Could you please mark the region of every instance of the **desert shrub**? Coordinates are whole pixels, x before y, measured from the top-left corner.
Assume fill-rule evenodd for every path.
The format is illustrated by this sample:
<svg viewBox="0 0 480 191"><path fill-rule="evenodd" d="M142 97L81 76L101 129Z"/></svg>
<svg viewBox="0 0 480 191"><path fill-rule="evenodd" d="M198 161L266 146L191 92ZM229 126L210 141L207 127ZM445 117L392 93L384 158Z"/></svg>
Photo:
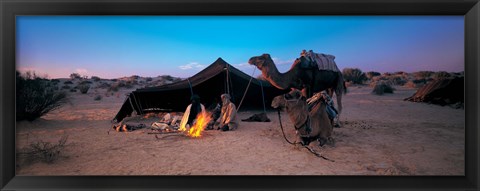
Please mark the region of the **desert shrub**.
<svg viewBox="0 0 480 191"><path fill-rule="evenodd" d="M148 82L152 81L154 79L151 77L147 77L146 80Z"/></svg>
<svg viewBox="0 0 480 191"><path fill-rule="evenodd" d="M123 81L119 81L116 83L119 88L127 86L125 85L127 84Z"/></svg>
<svg viewBox="0 0 480 191"><path fill-rule="evenodd" d="M90 84L94 83L88 80L84 80L85 81L82 81L78 84L82 85Z"/></svg>
<svg viewBox="0 0 480 191"><path fill-rule="evenodd" d="M404 87L411 88L416 88L419 86L412 80L409 81L403 85Z"/></svg>
<svg viewBox="0 0 480 191"><path fill-rule="evenodd" d="M416 79L412 80L413 83L418 84L423 84L427 83L427 80L425 79Z"/></svg>
<svg viewBox="0 0 480 191"><path fill-rule="evenodd" d="M105 82L101 83L101 84L96 87L98 88L103 88L101 89L109 88L111 85L108 83Z"/></svg>
<svg viewBox="0 0 480 191"><path fill-rule="evenodd" d="M52 79L51 82L55 84L57 84L61 81L58 79Z"/></svg>
<svg viewBox="0 0 480 191"><path fill-rule="evenodd" d="M100 95L96 95L94 98L95 102L96 101L102 100L102 96Z"/></svg>
<svg viewBox="0 0 480 191"><path fill-rule="evenodd" d="M31 143L28 147L20 149L18 153L17 153L21 159L26 160L30 162L41 161L47 163L51 163L59 159L61 155L62 150L64 149L68 138L68 136L64 136L60 138L60 140L56 144L49 142L42 141L38 141Z"/></svg>
<svg viewBox="0 0 480 191"><path fill-rule="evenodd" d="M386 72L381 75L387 77L392 75L392 73L388 72Z"/></svg>
<svg viewBox="0 0 480 191"><path fill-rule="evenodd" d="M342 74L343 72L343 76L345 80L345 81L349 81L354 83L355 84L363 84L363 83L366 79L365 73L363 73L360 69L356 68L344 68Z"/></svg>
<svg viewBox="0 0 480 191"><path fill-rule="evenodd" d="M117 83L113 83L115 84L111 84L108 89L108 91L118 92L117 91L119 90L119 84Z"/></svg>
<svg viewBox="0 0 480 191"><path fill-rule="evenodd" d="M88 85L81 85L77 86L77 87L82 94L86 94L90 88L90 86Z"/></svg>
<svg viewBox="0 0 480 191"><path fill-rule="evenodd" d="M64 84L73 84L73 82L71 81L65 81Z"/></svg>
<svg viewBox="0 0 480 191"><path fill-rule="evenodd" d="M100 77L96 76L92 76L91 79L96 82L100 81L102 79Z"/></svg>
<svg viewBox="0 0 480 191"><path fill-rule="evenodd" d="M393 93L394 89L389 83L384 81L380 81L376 83L372 92L373 93L377 95L383 95L385 93Z"/></svg>
<svg viewBox="0 0 480 191"><path fill-rule="evenodd" d="M109 81L116 82L119 80L117 79L112 79Z"/></svg>
<svg viewBox="0 0 480 191"><path fill-rule="evenodd" d="M174 82L181 81L181 78L171 77L173 76L168 75L164 75L162 76L158 76L165 80L167 84L170 83Z"/></svg>
<svg viewBox="0 0 480 191"><path fill-rule="evenodd" d="M416 79L426 79L431 78L431 76L435 73L431 71L420 71L418 72L414 72L413 74Z"/></svg>
<svg viewBox="0 0 480 191"><path fill-rule="evenodd" d="M28 74L24 77L18 72L16 72L16 113L16 121L25 120L32 121L44 115L49 112L58 108L64 103L66 102L66 93L62 91L58 92L53 89L57 86L52 86L50 81L38 77L34 74Z"/></svg>
<svg viewBox="0 0 480 191"><path fill-rule="evenodd" d="M80 74L76 73L72 73L71 75L70 73L70 78L73 79L81 79L82 78Z"/></svg>
<svg viewBox="0 0 480 191"><path fill-rule="evenodd" d="M70 89L70 92L77 92L77 89Z"/></svg>
<svg viewBox="0 0 480 191"><path fill-rule="evenodd" d="M443 79L451 77L451 74L445 71L439 71L441 72L437 72L432 75L432 78L435 79Z"/></svg>
<svg viewBox="0 0 480 191"><path fill-rule="evenodd" d="M60 88L64 89L71 89L71 86L67 85L65 85Z"/></svg>
<svg viewBox="0 0 480 191"><path fill-rule="evenodd" d="M168 75L162 75L164 76L159 76L168 81L173 81L174 79L172 76Z"/></svg>
<svg viewBox="0 0 480 191"><path fill-rule="evenodd" d="M394 85L398 85L403 86L406 82L407 84L407 80L405 79L400 75L390 75L392 76L388 76L387 79L390 83Z"/></svg>
<svg viewBox="0 0 480 191"><path fill-rule="evenodd" d="M376 76L380 76L381 74L381 73L373 71L370 71L366 73L366 77L371 80L372 80L372 78Z"/></svg>
<svg viewBox="0 0 480 191"><path fill-rule="evenodd" d="M123 87L128 88L128 89L133 87L134 82L133 84L132 81L127 81L124 85Z"/></svg>

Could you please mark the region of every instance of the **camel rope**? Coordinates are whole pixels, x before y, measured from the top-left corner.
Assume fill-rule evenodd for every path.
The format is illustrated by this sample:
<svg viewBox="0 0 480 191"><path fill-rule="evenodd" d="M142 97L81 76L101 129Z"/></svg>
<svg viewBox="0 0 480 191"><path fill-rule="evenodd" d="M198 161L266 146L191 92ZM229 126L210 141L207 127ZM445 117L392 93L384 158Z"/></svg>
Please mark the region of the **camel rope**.
<svg viewBox="0 0 480 191"><path fill-rule="evenodd" d="M277 110L279 120L282 133L284 138L289 144L294 145L299 144L303 146L305 148L310 152L316 156L323 159L331 162L335 162L335 161L326 157L315 151L311 148L306 145L304 145L301 143L296 142L292 142L286 138L286 135L285 135L281 119L280 109Z"/></svg>

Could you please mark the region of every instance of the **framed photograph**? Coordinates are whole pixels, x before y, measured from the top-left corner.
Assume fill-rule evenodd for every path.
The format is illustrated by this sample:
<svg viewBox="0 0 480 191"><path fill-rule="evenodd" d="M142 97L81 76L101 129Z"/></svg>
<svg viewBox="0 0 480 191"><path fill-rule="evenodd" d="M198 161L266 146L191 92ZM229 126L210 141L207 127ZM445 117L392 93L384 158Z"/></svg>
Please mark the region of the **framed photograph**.
<svg viewBox="0 0 480 191"><path fill-rule="evenodd" d="M187 0L169 1L18 1L1 2L1 87L0 188L5 190L162 189L228 189L305 190L320 189L347 190L380 188L406 190L425 189L478 190L478 59L480 6L476 0L459 2L450 0L408 2L399 0L377 1L209 1L199 2Z"/></svg>

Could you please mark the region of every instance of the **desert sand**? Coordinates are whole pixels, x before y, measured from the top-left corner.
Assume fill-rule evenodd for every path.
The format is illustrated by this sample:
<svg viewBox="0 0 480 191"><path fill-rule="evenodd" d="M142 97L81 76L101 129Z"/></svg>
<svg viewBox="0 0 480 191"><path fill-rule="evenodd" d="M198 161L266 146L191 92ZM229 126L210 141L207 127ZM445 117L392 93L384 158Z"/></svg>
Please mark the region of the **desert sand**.
<svg viewBox="0 0 480 191"><path fill-rule="evenodd" d="M295 147L287 143L282 136L276 111L266 113L272 122L240 122L238 130L223 132L214 130L204 131L200 138L193 138L181 135L159 135L147 134L152 130L142 129L130 132L118 132L111 130L111 122L125 99L125 94L135 89L123 89L111 96L95 102L94 97L102 89L92 90L86 94L70 93L70 103L32 122L23 121L17 122L16 133L17 149L21 149L38 140L56 142L63 136L68 135L67 143L59 159L52 163L36 162L23 162L22 158L17 158L17 175L464 175L465 159L465 110L450 107L402 101L415 93L416 89L400 87L392 94L378 95L371 94L372 88L368 86L352 86L343 98L344 109L340 119L343 124L342 128L335 128L333 136L337 144L320 147L314 144L314 149L334 162L319 158L310 153L306 149ZM282 111L282 119L288 139L294 140L295 135L293 127L286 113ZM261 111L239 111L238 119L244 119ZM142 119L140 115L132 121L144 123L148 126L159 118Z"/></svg>

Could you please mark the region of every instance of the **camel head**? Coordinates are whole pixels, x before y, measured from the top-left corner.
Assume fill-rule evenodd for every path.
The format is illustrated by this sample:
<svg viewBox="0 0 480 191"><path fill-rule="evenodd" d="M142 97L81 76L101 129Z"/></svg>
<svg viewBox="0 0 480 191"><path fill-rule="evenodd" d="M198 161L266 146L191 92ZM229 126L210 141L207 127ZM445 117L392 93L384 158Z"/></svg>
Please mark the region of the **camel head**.
<svg viewBox="0 0 480 191"><path fill-rule="evenodd" d="M249 64L254 65L260 70L265 66L266 62L273 62L273 61L269 54L263 54L260 56L255 56L250 58L248 62Z"/></svg>
<svg viewBox="0 0 480 191"><path fill-rule="evenodd" d="M271 106L274 108L283 108L283 107L287 108L287 111L290 108L295 108L304 105L306 105L306 99L302 94L302 92L296 89L292 89L290 92L282 95L276 96L273 100Z"/></svg>

